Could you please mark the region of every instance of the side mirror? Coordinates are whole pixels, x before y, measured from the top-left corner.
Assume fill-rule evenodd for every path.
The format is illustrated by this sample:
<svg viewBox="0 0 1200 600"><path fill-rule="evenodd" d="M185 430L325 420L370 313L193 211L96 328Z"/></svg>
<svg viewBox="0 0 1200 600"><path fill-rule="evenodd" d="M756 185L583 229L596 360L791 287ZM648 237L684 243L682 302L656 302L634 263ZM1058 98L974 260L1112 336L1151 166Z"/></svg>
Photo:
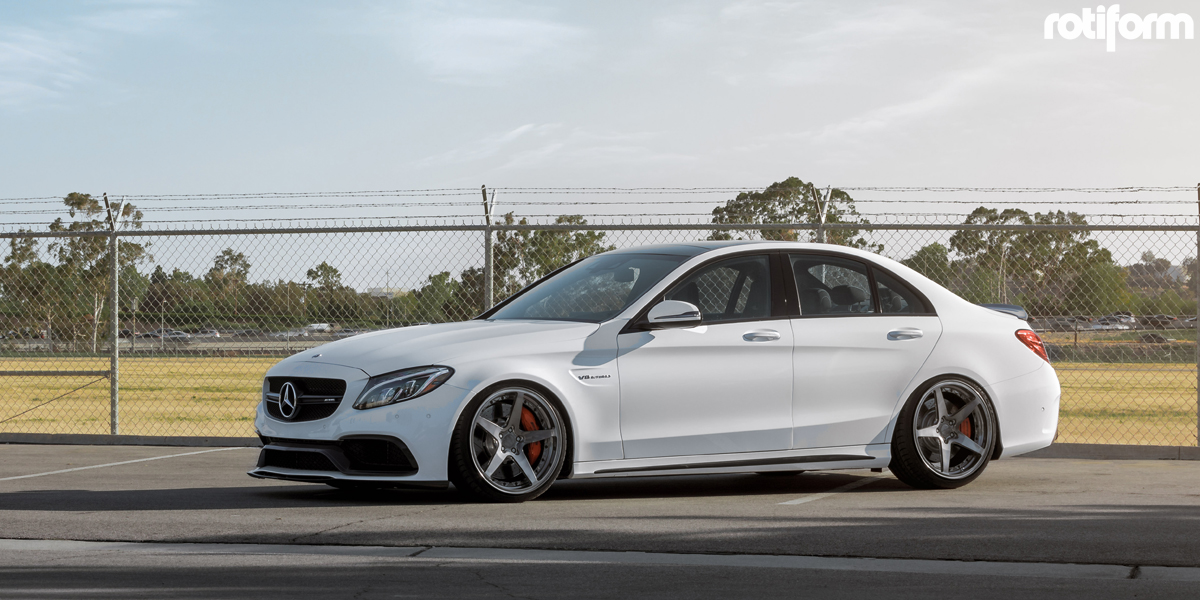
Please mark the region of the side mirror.
<svg viewBox="0 0 1200 600"><path fill-rule="evenodd" d="M702 320L700 309L691 303L674 300L664 300L651 308L647 316L648 325L650 329L660 329L676 327L688 327L700 325Z"/></svg>

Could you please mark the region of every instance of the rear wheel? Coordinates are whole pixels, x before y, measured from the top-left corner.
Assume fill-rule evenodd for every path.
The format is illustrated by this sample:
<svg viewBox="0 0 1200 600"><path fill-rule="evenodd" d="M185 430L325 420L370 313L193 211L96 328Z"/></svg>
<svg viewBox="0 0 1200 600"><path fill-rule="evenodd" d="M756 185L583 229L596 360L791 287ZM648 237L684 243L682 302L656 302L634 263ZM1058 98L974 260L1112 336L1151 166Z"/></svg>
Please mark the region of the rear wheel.
<svg viewBox="0 0 1200 600"><path fill-rule="evenodd" d="M971 482L983 472L995 447L998 431L993 407L983 390L973 383L963 379L947 378L933 382L914 393L900 413L892 443L891 471L903 482L920 489L957 488Z"/></svg>
<svg viewBox="0 0 1200 600"><path fill-rule="evenodd" d="M562 469L566 444L564 421L557 403L542 392L526 386L508 385L490 390L478 396L467 405L454 431L450 451L451 480L457 488L480 500L495 502L521 502L535 498L547 490Z"/></svg>

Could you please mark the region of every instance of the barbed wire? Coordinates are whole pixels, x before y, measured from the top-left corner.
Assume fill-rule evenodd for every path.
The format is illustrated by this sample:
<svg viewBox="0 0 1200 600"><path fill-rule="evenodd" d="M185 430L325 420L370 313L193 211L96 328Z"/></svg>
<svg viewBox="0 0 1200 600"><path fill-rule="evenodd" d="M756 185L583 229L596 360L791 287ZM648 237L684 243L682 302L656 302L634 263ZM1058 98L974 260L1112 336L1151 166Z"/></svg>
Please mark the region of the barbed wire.
<svg viewBox="0 0 1200 600"><path fill-rule="evenodd" d="M372 203L244 205L186 206L158 206L141 204L141 208L158 212L209 212L218 211L326 209L377 208L423 208L478 207L480 202L431 202L427 203L397 202L393 203ZM514 203L497 202L494 206L499 208L533 206L557 206L562 207L585 206L672 206L691 206L720 204L713 202L650 200L630 200L626 201L534 201ZM1188 208L1195 206L1195 202L1129 200L1124 201L1089 202L1071 201L1026 201L1009 204L1006 208L1030 205L1047 206L1099 207L1124 205L1133 206L1177 206ZM957 205L976 205L987 208L992 203L975 200L897 200L864 199L855 200L855 204ZM0 215L61 215L66 211L61 207L36 209L0 210Z"/></svg>
<svg viewBox="0 0 1200 600"><path fill-rule="evenodd" d="M952 192L1002 193L1059 193L1063 192L1086 193L1122 193L1145 192L1196 192L1199 186L1138 186L1116 187L945 187L891 186L893 187L843 187L835 188L845 191L870 191L910 193L915 192L935 192L939 193Z"/></svg>
<svg viewBox="0 0 1200 600"><path fill-rule="evenodd" d="M411 196L418 197L461 196L479 194L480 188L457 187L453 188L407 188L384 190L318 191L294 192L244 192L169 194L114 194L113 198L138 200L161 199L244 199L327 198L389 196L396 197ZM1192 192L1197 190L1197 186L1130 186L1108 187L993 187L961 186L833 186L841 191L869 191L891 193L912 193L917 192L948 193L952 192L1029 194L1034 193L1127 193L1143 192L1166 193ZM686 187L653 186L631 187L500 187L487 188L498 193L515 194L718 194L763 191L763 186L720 186ZM61 200L56 196L0 198L0 202L39 202Z"/></svg>

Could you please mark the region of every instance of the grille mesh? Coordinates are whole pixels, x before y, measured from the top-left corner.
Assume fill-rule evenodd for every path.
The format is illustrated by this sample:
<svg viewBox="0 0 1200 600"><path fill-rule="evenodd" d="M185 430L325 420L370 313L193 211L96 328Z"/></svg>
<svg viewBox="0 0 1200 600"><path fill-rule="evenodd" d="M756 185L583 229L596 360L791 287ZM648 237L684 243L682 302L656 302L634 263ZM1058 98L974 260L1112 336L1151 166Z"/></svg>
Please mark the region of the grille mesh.
<svg viewBox="0 0 1200 600"><path fill-rule="evenodd" d="M393 442L380 439L351 439L342 441L341 448L350 462L351 469L361 471L406 472L416 470L405 452Z"/></svg>
<svg viewBox="0 0 1200 600"><path fill-rule="evenodd" d="M265 449L264 466L303 470L320 471L339 471L325 455L316 452L304 451L290 451L270 449Z"/></svg>

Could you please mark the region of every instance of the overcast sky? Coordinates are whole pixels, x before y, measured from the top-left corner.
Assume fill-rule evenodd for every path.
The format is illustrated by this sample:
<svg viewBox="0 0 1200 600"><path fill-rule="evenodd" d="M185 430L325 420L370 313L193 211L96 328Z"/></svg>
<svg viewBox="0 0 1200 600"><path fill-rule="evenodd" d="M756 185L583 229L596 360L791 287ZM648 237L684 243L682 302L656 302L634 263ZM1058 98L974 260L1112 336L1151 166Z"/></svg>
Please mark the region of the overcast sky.
<svg viewBox="0 0 1200 600"><path fill-rule="evenodd" d="M59 196L71 191L146 194L321 191L473 186L762 186L794 175L821 185L1115 186L1120 185L1193 185L1200 180L1200 82L1200 43L1195 40L1119 40L1116 52L1107 53L1102 40L1043 40L1043 22L1050 12L1081 13L1080 3L1055 1L799 2L226 2L98 1L0 1L0 197ZM1122 4L1123 13L1188 12L1196 3L1157 0Z"/></svg>

